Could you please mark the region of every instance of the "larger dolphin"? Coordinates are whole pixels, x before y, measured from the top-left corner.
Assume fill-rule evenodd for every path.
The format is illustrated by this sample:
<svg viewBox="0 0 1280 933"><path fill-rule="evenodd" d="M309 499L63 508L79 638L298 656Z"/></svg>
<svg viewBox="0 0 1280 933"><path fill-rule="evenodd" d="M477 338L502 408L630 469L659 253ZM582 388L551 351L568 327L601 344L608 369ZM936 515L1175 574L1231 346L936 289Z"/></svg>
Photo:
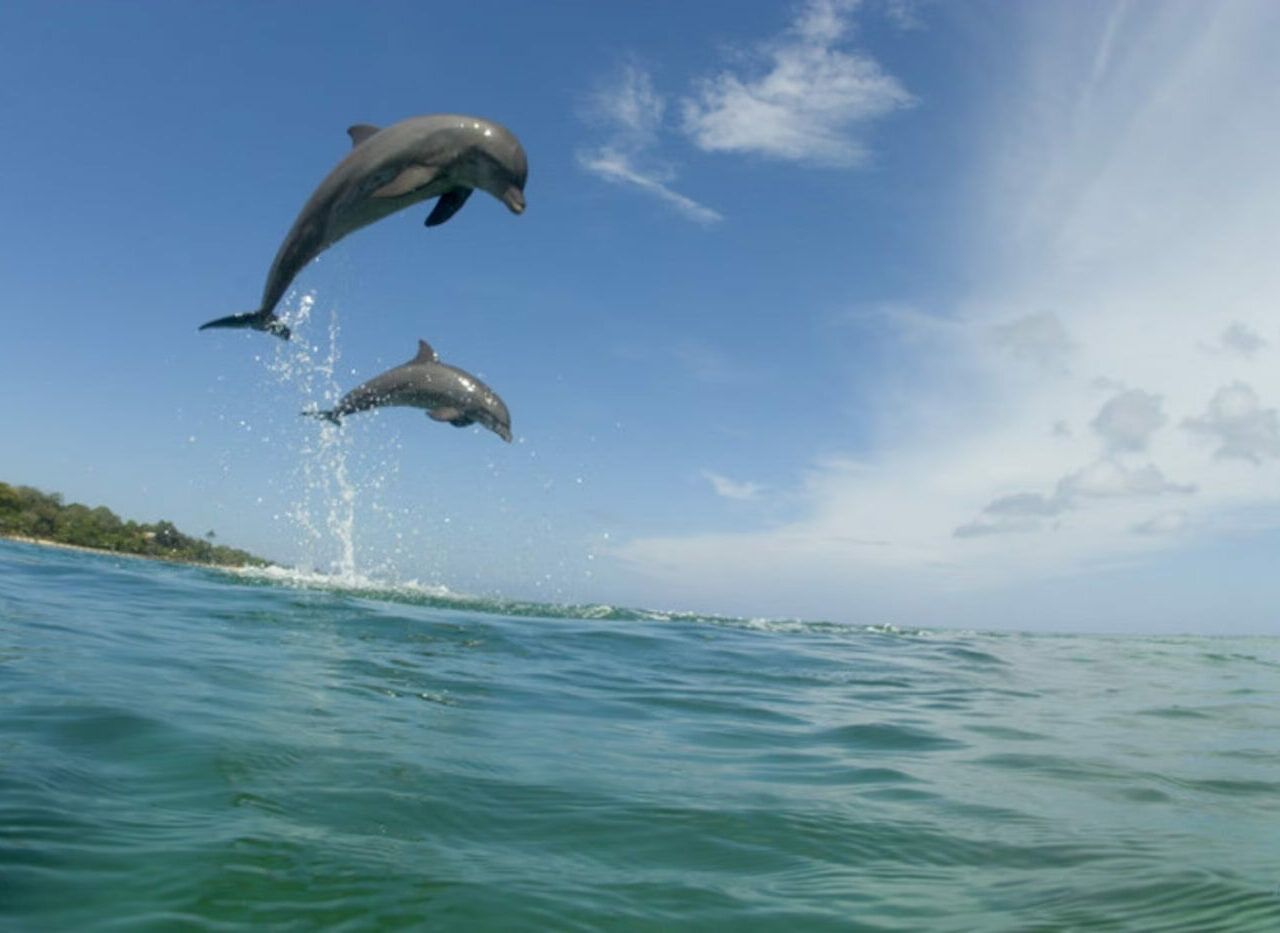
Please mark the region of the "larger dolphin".
<svg viewBox="0 0 1280 933"><path fill-rule="evenodd" d="M273 311L295 277L316 256L348 234L427 198L440 197L426 220L427 227L444 223L461 208L475 188L486 190L518 215L526 209L523 191L527 178L527 159L521 144L507 128L483 118L459 115L433 115L410 118L384 128L360 123L347 129L354 147L318 186L300 212L277 253L266 280L260 309L205 322L200 328L250 327L288 339L290 332Z"/></svg>
<svg viewBox="0 0 1280 933"><path fill-rule="evenodd" d="M347 393L333 409L302 412L338 424L342 416L373 408L387 406L405 406L423 408L431 419L462 427L478 423L494 432L507 442L511 441L509 412L501 398L476 377L456 367L441 363L434 349L420 338L418 354L408 362L384 372Z"/></svg>

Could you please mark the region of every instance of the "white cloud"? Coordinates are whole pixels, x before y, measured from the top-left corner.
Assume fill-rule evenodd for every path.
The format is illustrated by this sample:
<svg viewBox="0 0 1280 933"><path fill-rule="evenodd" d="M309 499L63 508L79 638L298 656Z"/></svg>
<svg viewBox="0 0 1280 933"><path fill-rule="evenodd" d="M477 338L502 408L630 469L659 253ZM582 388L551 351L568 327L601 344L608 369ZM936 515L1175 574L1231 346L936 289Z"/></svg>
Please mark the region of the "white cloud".
<svg viewBox="0 0 1280 933"><path fill-rule="evenodd" d="M792 161L849 167L863 162L867 153L859 132L872 121L915 100L869 56L838 49L850 28L850 17L859 0L810 0L787 31L754 56L766 62L755 76L741 76L730 71L693 81L694 92L682 98L680 128L702 151L753 153ZM655 87L650 73L634 62L627 62L612 81L590 95L585 117L605 129L605 142L578 150L578 166L608 182L637 188L654 195L697 223L713 224L723 219L721 213L670 187L675 171L657 155L662 143L667 100ZM906 28L910 7L900 1L889 8L890 17Z"/></svg>
<svg viewBox="0 0 1280 933"><path fill-rule="evenodd" d="M1280 419L1275 408L1262 408L1258 395L1251 386L1242 381L1218 389L1209 403L1206 412L1200 417L1187 419L1182 423L1191 431L1211 438L1219 442L1215 457L1227 459L1242 459L1257 463L1269 458L1280 457Z"/></svg>
<svg viewBox="0 0 1280 933"><path fill-rule="evenodd" d="M849 15L859 3L839 0L812 0L786 34L765 46L766 67L752 77L725 71L697 82L695 94L682 101L683 128L698 147L706 151L754 153L778 159L841 166L864 162L867 150L855 130L871 121L913 103L915 99L868 55L841 51L838 46L850 27Z"/></svg>
<svg viewBox="0 0 1280 933"><path fill-rule="evenodd" d="M1090 424L1104 440L1110 451L1141 451L1146 449L1151 435L1165 423L1166 419L1161 409L1161 397L1136 389L1131 389L1119 393L1105 404Z"/></svg>
<svg viewBox="0 0 1280 933"><path fill-rule="evenodd" d="M957 527L953 533L956 538L976 538L991 535L1034 532L1043 529L1043 524L1039 519L1028 517L1004 517L992 519L983 517L966 523Z"/></svg>
<svg viewBox="0 0 1280 933"><path fill-rule="evenodd" d="M1063 478L1058 484L1057 495L1064 502L1074 502L1082 498L1105 498L1139 496L1156 496L1168 493L1188 494L1195 491L1195 486L1187 484L1176 484L1167 480L1161 470L1152 463L1138 468L1129 468L1112 458L1103 458Z"/></svg>
<svg viewBox="0 0 1280 933"><path fill-rule="evenodd" d="M760 484L747 481L735 481L708 470L703 470L702 474L712 485L717 495L722 497L740 501L754 500L758 497L763 488Z"/></svg>

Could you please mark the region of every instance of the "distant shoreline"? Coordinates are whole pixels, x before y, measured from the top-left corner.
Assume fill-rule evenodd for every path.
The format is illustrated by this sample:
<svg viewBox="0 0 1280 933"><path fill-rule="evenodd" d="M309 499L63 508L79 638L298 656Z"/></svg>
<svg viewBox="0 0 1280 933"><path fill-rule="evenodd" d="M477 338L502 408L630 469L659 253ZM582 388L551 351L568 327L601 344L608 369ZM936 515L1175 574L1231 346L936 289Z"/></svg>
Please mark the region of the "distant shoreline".
<svg viewBox="0 0 1280 933"><path fill-rule="evenodd" d="M214 543L215 533L211 530L201 538L182 534L168 519L146 524L122 519L105 506L91 507L78 502L66 502L60 493L50 493L25 485L13 486L0 481L0 538L92 552L128 555L199 566L266 566L272 562L240 549Z"/></svg>
<svg viewBox="0 0 1280 933"><path fill-rule="evenodd" d="M177 557L144 554L127 551L93 547L22 535L0 532L0 539L59 549L132 558L137 559L187 565L213 569L236 569L236 566L196 561Z"/></svg>

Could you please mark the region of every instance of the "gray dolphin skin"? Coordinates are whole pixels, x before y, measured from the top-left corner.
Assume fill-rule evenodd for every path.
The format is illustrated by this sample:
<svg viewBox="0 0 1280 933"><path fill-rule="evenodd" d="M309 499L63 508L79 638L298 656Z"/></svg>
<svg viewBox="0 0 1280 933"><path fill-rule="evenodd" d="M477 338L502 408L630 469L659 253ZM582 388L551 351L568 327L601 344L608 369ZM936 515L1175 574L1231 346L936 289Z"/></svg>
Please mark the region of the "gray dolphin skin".
<svg viewBox="0 0 1280 933"><path fill-rule="evenodd" d="M483 118L460 115L433 115L410 118L384 128L360 123L347 129L354 146L312 193L280 247L266 279L260 309L203 323L200 328L254 328L288 339L291 333L273 311L295 277L315 257L348 234L427 198L440 197L424 223L429 227L444 223L463 206L474 189L483 189L504 203L516 215L525 211L524 187L527 179L527 159L521 144L507 128Z"/></svg>
<svg viewBox="0 0 1280 933"><path fill-rule="evenodd" d="M379 407L401 406L423 408L431 419L462 427L477 423L491 430L507 442L511 441L509 412L503 400L480 380L463 370L441 362L433 348L425 340L419 340L419 351L414 358L375 377L347 393L333 410L305 411L301 414L324 418L338 425L342 416Z"/></svg>

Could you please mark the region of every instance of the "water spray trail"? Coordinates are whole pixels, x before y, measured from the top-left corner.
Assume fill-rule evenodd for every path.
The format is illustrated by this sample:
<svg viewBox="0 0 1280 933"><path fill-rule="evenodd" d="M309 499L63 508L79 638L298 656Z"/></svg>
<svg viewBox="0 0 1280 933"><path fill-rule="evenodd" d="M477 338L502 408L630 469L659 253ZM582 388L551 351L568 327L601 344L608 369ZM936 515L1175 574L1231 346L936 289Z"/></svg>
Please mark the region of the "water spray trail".
<svg viewBox="0 0 1280 933"><path fill-rule="evenodd" d="M341 579L356 579L354 536L356 497L356 489L350 479L348 468L348 457L351 445L349 433L341 432L336 425L326 424L322 433L322 445L331 440L331 452L326 462L329 468L328 527L341 547L337 571ZM329 328L329 354L323 368L328 380L327 401L336 404L340 394L334 376L339 355L338 340L340 329L336 310L331 313Z"/></svg>
<svg viewBox="0 0 1280 933"><path fill-rule="evenodd" d="M350 435L335 425L324 422L316 434L307 434L301 444L299 463L301 490L288 515L302 532L304 561L314 568L326 562L341 579L354 579L356 575L354 531L357 490L350 478L348 463L351 447ZM288 323L296 336L295 340L275 347L274 357L267 361L267 367L279 383L294 388L308 405L318 398L331 407L342 396L335 375L340 353L338 340L340 331L336 309L330 312L327 346L310 344L304 336L315 305L315 293L306 293L299 299L296 311L288 315ZM335 543L338 551L336 558L327 553Z"/></svg>

